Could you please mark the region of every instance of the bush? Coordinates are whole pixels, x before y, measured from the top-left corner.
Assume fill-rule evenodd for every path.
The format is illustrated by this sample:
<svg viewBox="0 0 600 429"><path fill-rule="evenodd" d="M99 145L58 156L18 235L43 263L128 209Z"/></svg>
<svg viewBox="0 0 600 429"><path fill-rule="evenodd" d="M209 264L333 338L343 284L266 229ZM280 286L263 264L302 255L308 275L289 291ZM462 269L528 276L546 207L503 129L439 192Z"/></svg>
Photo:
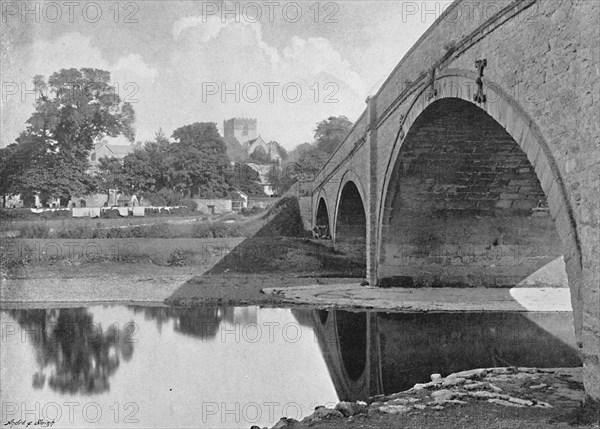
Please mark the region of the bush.
<svg viewBox="0 0 600 429"><path fill-rule="evenodd" d="M177 205L186 206L188 210L188 211L193 212L197 210L198 208L198 204L196 200L189 198L185 199L184 199Z"/></svg>
<svg viewBox="0 0 600 429"><path fill-rule="evenodd" d="M101 217L111 219L120 218L119 211L116 209L113 209L109 210L105 210L101 211Z"/></svg>
<svg viewBox="0 0 600 429"><path fill-rule="evenodd" d="M176 249L170 254L167 260L167 265L172 266L176 266L180 267L189 265L192 255L191 251L185 251L180 249Z"/></svg>
<svg viewBox="0 0 600 429"><path fill-rule="evenodd" d="M256 206L251 207L253 208L242 208L240 212L241 215L247 217L255 215L260 213L265 210Z"/></svg>
<svg viewBox="0 0 600 429"><path fill-rule="evenodd" d="M40 213L34 213L28 208L15 208L13 209L0 209L0 220L32 220L45 219L68 218L72 217L72 213L70 209L64 209L52 211L48 211Z"/></svg>
<svg viewBox="0 0 600 429"><path fill-rule="evenodd" d="M213 236L213 238L222 238L231 237L231 228L227 228L230 226L228 225L220 222L216 222L211 225L211 229Z"/></svg>
<svg viewBox="0 0 600 429"><path fill-rule="evenodd" d="M213 238L213 234L211 229L211 225L207 223L199 223L195 225L194 225L192 229L192 237L195 238Z"/></svg>
<svg viewBox="0 0 600 429"><path fill-rule="evenodd" d="M173 208L170 210L170 214L176 216L182 216L190 214L194 212L190 209L186 207L176 207L178 208Z"/></svg>
<svg viewBox="0 0 600 429"><path fill-rule="evenodd" d="M88 226L83 225L79 225L72 228L68 228L60 231L58 234L58 238L67 239L88 239L97 238L95 232L97 231Z"/></svg>
<svg viewBox="0 0 600 429"><path fill-rule="evenodd" d="M169 189L162 189L157 192L144 194L144 199L150 200L153 206L174 206L187 205L183 203L188 200L179 193Z"/></svg>

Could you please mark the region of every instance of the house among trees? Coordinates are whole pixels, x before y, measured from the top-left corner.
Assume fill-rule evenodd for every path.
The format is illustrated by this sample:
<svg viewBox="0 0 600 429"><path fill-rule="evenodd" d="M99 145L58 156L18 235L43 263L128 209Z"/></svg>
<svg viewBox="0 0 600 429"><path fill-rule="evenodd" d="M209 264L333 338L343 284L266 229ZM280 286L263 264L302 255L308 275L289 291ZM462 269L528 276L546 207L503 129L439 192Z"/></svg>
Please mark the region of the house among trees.
<svg viewBox="0 0 600 429"><path fill-rule="evenodd" d="M257 120L252 118L232 118L224 121L224 139L228 147L228 154L234 161L243 163L249 166L259 174L261 185L265 194L269 196L273 196L278 185L276 182L280 172L282 163L287 157L287 153L284 148L274 141L267 142L258 134Z"/></svg>
<svg viewBox="0 0 600 429"><path fill-rule="evenodd" d="M107 140L102 140L94 145L94 147L89 156L90 167L88 170L88 174L94 174L98 171L99 160L104 157L122 159L126 156L134 151L137 146L133 144L125 145L109 144Z"/></svg>

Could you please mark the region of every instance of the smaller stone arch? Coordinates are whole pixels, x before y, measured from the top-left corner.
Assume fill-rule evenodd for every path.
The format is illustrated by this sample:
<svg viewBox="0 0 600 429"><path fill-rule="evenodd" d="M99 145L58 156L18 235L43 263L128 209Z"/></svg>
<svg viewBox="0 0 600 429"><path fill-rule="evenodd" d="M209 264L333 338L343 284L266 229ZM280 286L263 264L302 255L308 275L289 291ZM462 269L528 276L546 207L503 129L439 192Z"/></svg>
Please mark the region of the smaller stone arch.
<svg viewBox="0 0 600 429"><path fill-rule="evenodd" d="M321 196L318 200L317 209L314 219L314 224L319 234L320 238L329 238L331 235L331 223L329 213L327 206L326 198Z"/></svg>
<svg viewBox="0 0 600 429"><path fill-rule="evenodd" d="M334 230L334 240L337 250L343 253L349 258L362 265L366 266L367 221L367 205L364 196L364 192L361 188L360 182L353 172L348 172L342 180L338 194Z"/></svg>
<svg viewBox="0 0 600 429"><path fill-rule="evenodd" d="M335 235L337 228L337 223L342 192L345 186L349 182L353 182L356 187L358 191L364 207L365 211L365 217L367 214L366 210L367 206L366 193L358 174L352 170L347 170L344 174L341 179L337 190L335 202L335 208L332 219L332 225L333 237L335 241Z"/></svg>

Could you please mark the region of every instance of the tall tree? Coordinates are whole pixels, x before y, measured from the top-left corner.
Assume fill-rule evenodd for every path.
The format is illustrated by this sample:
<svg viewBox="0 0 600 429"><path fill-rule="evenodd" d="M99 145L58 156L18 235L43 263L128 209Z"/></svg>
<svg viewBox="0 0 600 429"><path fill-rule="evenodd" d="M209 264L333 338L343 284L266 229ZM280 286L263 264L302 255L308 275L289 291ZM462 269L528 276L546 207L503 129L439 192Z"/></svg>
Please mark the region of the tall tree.
<svg viewBox="0 0 600 429"><path fill-rule="evenodd" d="M18 149L13 153L17 158L13 160L21 167L19 177L11 177L14 191L23 194L40 193L43 198L58 197L66 200L73 196L82 195L93 189L93 182L86 172L89 166L88 157L96 141L106 136L116 137L121 134L133 142L135 114L131 105L122 102L110 84L110 72L88 68L79 69L64 69L51 75L47 84L41 76L34 77L34 84L38 93L34 112L28 120L26 129L17 139Z"/></svg>
<svg viewBox="0 0 600 429"><path fill-rule="evenodd" d="M148 141L144 144L144 149L148 154L150 166L149 167L153 175L154 182L153 186L153 190L159 190L165 188L172 188L173 184L171 178L173 171L173 158L170 152L170 145L169 138L168 140L161 127L155 134L154 140Z"/></svg>
<svg viewBox="0 0 600 429"><path fill-rule="evenodd" d="M273 190L275 194L281 194L282 180L281 173L280 169L278 165L272 165L267 174L267 180L269 184L271 184Z"/></svg>
<svg viewBox="0 0 600 429"><path fill-rule="evenodd" d="M234 137L223 138L227 149L227 154L230 160L236 162L242 162L247 160L248 155L239 141Z"/></svg>
<svg viewBox="0 0 600 429"><path fill-rule="evenodd" d="M0 148L0 194L4 198L8 195L19 194L18 185L21 175L22 161L19 159L23 157L23 153L19 154L19 151L24 152L24 147L14 143L4 148Z"/></svg>
<svg viewBox="0 0 600 429"><path fill-rule="evenodd" d="M156 177L161 176L161 172L154 167L151 155L146 149L137 149L123 158L123 169L124 173L123 182L123 189L132 194L151 191L155 189Z"/></svg>
<svg viewBox="0 0 600 429"><path fill-rule="evenodd" d="M269 146L273 145L276 149L279 154L281 161L284 162L288 160L289 156L289 155L286 149L280 144L276 141L269 141Z"/></svg>
<svg viewBox="0 0 600 429"><path fill-rule="evenodd" d="M346 116L339 116L337 117L331 117L318 123L315 132L315 144L319 150L331 155L343 140L347 136L353 125Z"/></svg>
<svg viewBox="0 0 600 429"><path fill-rule="evenodd" d="M174 131L173 138L177 141L171 145L171 153L173 157L173 180L175 188L185 192L192 197L200 196L205 197L225 197L229 187L226 181L226 172L230 165L226 152L226 146L214 123L195 123L181 127Z"/></svg>
<svg viewBox="0 0 600 429"><path fill-rule="evenodd" d="M97 167L97 173L94 177L95 185L97 191L108 194L110 189L117 189L121 191L125 189L125 174L122 161L113 157L101 157Z"/></svg>
<svg viewBox="0 0 600 429"><path fill-rule="evenodd" d="M252 195L264 195L264 189L262 185L259 173L248 165L243 163L236 163L231 169L228 176L228 182L230 186L243 192Z"/></svg>

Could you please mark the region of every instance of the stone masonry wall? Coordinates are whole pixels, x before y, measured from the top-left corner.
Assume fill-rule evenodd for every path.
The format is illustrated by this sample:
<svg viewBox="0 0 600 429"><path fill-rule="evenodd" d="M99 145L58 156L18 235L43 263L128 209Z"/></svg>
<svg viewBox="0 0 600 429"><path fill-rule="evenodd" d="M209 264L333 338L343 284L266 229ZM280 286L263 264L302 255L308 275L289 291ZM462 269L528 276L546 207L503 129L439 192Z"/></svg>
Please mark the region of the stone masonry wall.
<svg viewBox="0 0 600 429"><path fill-rule="evenodd" d="M534 171L525 154L508 133L483 111L462 100L445 99L430 106L413 125L404 143L397 166L391 192L390 210L384 222L383 243L379 269L381 281L390 285L389 277L397 276L395 283L424 286L451 284L473 286L512 286L561 255L561 243L547 209L547 202Z"/></svg>

